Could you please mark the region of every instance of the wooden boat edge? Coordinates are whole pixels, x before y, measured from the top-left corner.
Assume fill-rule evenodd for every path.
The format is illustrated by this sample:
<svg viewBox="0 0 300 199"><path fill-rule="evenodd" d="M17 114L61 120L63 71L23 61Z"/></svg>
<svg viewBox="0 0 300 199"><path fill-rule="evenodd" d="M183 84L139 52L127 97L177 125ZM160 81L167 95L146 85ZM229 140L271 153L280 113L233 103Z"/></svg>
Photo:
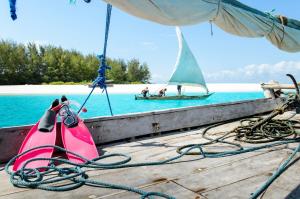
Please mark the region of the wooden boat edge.
<svg viewBox="0 0 300 199"><path fill-rule="evenodd" d="M100 144L141 136L158 133L171 131L188 128L196 127L238 118L246 117L271 111L284 102L284 98L273 99L265 98L263 99L250 100L210 105L189 107L150 112L139 113L115 116L111 117L101 117L86 119L85 123L89 129L93 137L96 144ZM5 128L0 128L0 151L2 152L0 155L0 161L7 161L15 155L17 154L18 149L32 125L28 125L26 126L11 127ZM61 140L57 140L57 144L61 145ZM59 123L57 129L59 132L60 127Z"/></svg>

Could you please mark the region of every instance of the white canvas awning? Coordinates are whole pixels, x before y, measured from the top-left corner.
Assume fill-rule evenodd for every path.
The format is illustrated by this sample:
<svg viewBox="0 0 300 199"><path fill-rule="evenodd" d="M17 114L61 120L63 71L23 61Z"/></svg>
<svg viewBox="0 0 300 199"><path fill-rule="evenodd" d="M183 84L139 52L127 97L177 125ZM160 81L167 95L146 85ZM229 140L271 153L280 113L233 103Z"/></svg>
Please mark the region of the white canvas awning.
<svg viewBox="0 0 300 199"><path fill-rule="evenodd" d="M282 50L290 52L296 52L300 51L300 23L299 21L280 16L279 18L247 6L235 0L103 0L106 2L134 16L162 24L174 26L180 26L196 24L208 21L210 21L215 24L226 32L240 36L249 37L264 37L277 47Z"/></svg>

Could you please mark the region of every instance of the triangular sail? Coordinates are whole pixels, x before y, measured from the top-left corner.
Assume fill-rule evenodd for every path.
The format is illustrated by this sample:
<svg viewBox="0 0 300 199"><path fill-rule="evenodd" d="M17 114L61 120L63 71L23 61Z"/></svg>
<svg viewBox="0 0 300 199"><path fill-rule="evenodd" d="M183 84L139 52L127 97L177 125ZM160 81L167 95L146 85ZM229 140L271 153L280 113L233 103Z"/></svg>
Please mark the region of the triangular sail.
<svg viewBox="0 0 300 199"><path fill-rule="evenodd" d="M169 84L184 85L188 85L199 86L203 87L208 92L207 88L202 72L195 58L183 36L179 27L176 27L177 37L178 37L179 49L174 71L169 81Z"/></svg>

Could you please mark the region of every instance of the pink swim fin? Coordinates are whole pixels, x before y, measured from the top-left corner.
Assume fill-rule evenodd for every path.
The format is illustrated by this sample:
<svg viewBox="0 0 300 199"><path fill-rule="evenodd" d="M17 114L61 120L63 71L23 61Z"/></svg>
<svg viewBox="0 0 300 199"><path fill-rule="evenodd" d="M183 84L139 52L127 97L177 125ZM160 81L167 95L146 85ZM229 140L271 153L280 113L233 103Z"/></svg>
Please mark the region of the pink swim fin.
<svg viewBox="0 0 300 199"><path fill-rule="evenodd" d="M66 116L62 116L61 134L64 147L66 149L82 156L89 160L99 157L99 155L96 146L92 137L88 129L85 125L83 121L74 113L73 113L69 110L67 105L67 112L70 113ZM67 156L69 160L75 163L82 163L86 162L86 161L80 158L69 153L67 153ZM74 121L74 124L68 125L67 121L70 121L68 120Z"/></svg>
<svg viewBox="0 0 300 199"><path fill-rule="evenodd" d="M56 139L56 110L52 109L47 111L44 116L50 115L52 121L49 126L49 120L45 122L42 118L38 123L33 126L25 138L22 144L18 154L20 154L30 149L44 145L55 145ZM54 149L53 147L44 147L42 148L33 150L17 158L13 166L14 171L21 169L25 162L31 159L36 158L51 158L53 153ZM48 166L49 162L48 160L41 160L37 161L34 161L27 164L25 168L34 168ZM43 122L43 124L47 123L45 128L40 127Z"/></svg>

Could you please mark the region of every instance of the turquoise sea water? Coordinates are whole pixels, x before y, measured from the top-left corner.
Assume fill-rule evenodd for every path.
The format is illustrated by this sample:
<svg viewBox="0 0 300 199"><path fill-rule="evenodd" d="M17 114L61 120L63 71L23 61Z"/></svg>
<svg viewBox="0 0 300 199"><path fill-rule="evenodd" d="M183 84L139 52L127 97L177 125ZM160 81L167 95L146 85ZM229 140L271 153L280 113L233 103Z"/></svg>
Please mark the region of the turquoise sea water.
<svg viewBox="0 0 300 199"><path fill-rule="evenodd" d="M237 93L235 92L227 93L218 92L220 93L215 93L207 99L197 100L178 100L158 101L134 100L134 94L111 94L110 97L114 115L159 110L200 105L214 104L227 102L263 98L263 92L243 92ZM12 96L0 96L0 109L1 113L0 122L0 127L24 125L36 123L55 98L60 98L60 95L14 95ZM86 105L88 112L80 115L83 118L89 118L99 116L109 116L110 114L105 95L101 94L94 95L93 94ZM71 95L67 96L70 100L74 100L80 103L84 101L86 95Z"/></svg>

